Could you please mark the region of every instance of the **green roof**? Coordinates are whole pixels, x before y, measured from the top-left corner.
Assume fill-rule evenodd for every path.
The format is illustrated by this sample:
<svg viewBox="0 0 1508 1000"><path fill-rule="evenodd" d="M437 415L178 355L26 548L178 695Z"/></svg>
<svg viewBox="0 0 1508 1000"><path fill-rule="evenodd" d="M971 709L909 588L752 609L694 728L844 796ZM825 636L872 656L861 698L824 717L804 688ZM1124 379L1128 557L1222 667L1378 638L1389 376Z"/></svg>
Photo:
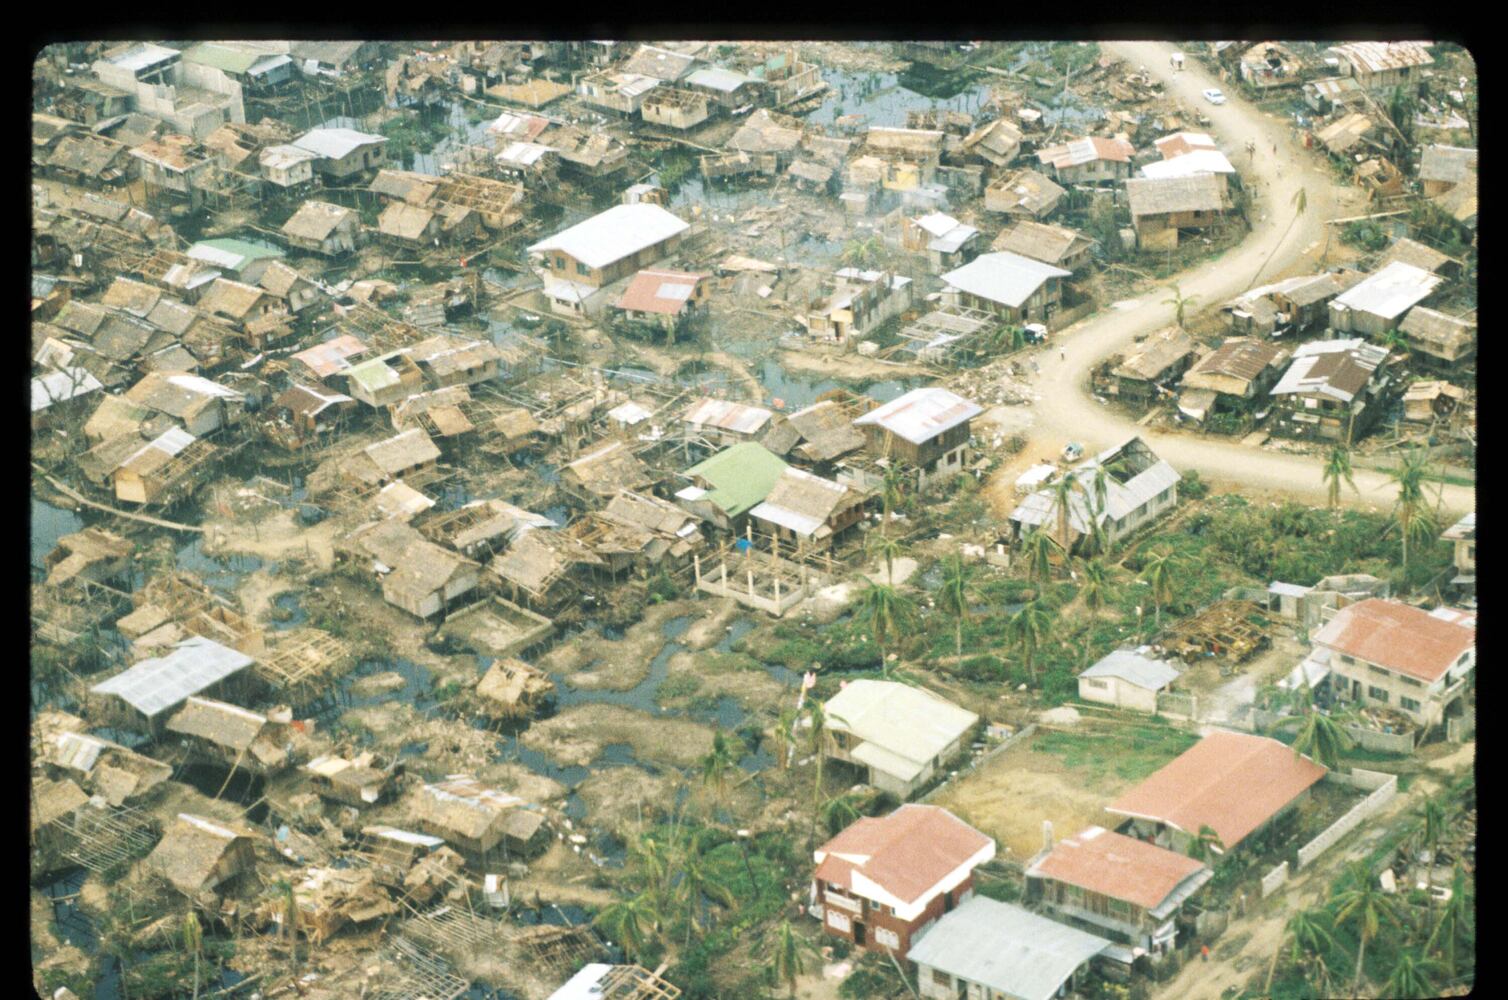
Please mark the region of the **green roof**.
<svg viewBox="0 0 1508 1000"><path fill-rule="evenodd" d="M280 258L286 256L282 250L268 246L231 238L218 238L200 241L190 248L190 256L194 256L193 252L194 248L207 248L242 258L242 264L265 258Z"/></svg>
<svg viewBox="0 0 1508 1000"><path fill-rule="evenodd" d="M245 74L257 62L264 57L264 53L236 49L209 43L200 43L184 52L183 57L185 61L213 67L232 74Z"/></svg>
<svg viewBox="0 0 1508 1000"><path fill-rule="evenodd" d="M745 442L727 448L688 470L689 474L710 483L712 487L706 499L721 509L730 517L736 517L763 501L768 495L788 464L756 442Z"/></svg>

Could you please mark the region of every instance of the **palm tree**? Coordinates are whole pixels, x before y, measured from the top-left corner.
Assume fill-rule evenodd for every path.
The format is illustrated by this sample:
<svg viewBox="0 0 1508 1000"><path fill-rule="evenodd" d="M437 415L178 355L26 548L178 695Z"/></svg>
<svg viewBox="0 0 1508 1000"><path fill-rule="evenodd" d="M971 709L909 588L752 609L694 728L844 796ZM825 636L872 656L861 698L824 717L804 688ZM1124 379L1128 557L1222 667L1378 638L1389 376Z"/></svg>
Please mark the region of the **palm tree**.
<svg viewBox="0 0 1508 1000"><path fill-rule="evenodd" d="M1338 768L1342 755L1352 748L1354 741L1337 718L1316 710L1311 703L1306 708L1302 716L1302 725L1293 743L1293 749L1296 756L1306 756L1330 770Z"/></svg>
<svg viewBox="0 0 1508 1000"><path fill-rule="evenodd" d="M971 579L974 569L973 565L963 561L960 555L955 553L943 561L944 576L937 600L939 607L955 621L955 649L956 659L961 662L961 641L962 625L971 615L970 607L972 595Z"/></svg>
<svg viewBox="0 0 1508 1000"><path fill-rule="evenodd" d="M886 247L879 234L873 233L866 237L852 239L845 244L839 257L845 265L865 269L881 262L886 256Z"/></svg>
<svg viewBox="0 0 1508 1000"><path fill-rule="evenodd" d="M1428 451L1422 444L1405 454L1402 464L1390 474L1390 479L1398 485L1398 494L1395 506L1395 520L1400 530L1402 549L1402 566L1406 581L1407 576L1409 547L1410 541L1433 533L1423 488L1424 479L1428 471Z"/></svg>
<svg viewBox="0 0 1508 1000"><path fill-rule="evenodd" d="M185 952L192 954L194 961L193 1000L197 1000L200 987L200 965L202 953L202 930L196 914L191 910L185 915L182 926L183 944Z"/></svg>
<svg viewBox="0 0 1508 1000"><path fill-rule="evenodd" d="M1036 677L1034 658L1050 628L1051 618L1040 598L1026 604L1012 616L1008 623L1007 629L1009 637L1021 649L1026 666L1035 683Z"/></svg>
<svg viewBox="0 0 1508 1000"><path fill-rule="evenodd" d="M891 537L883 531L878 534L873 534L866 540L866 546L872 558L882 559L886 568L887 584L893 584L893 560L903 555L905 548L900 539Z"/></svg>
<svg viewBox="0 0 1508 1000"><path fill-rule="evenodd" d="M876 585L872 581L860 595L860 613L874 632L880 655L882 675L888 677L888 661L886 653L886 640L888 636L896 634L914 619L914 604L891 585Z"/></svg>
<svg viewBox="0 0 1508 1000"><path fill-rule="evenodd" d="M835 721L847 727L847 721L839 716L827 714L825 707L819 699L811 698L803 704L802 713L809 722L810 744L816 762L813 798L813 819L809 842L814 843L823 786L824 762L835 741L828 721Z"/></svg>
<svg viewBox="0 0 1508 1000"><path fill-rule="evenodd" d="M603 909L592 922L594 927L604 932L610 940L615 940L623 947L625 954L635 961L639 959L649 939L650 929L661 921L661 917L653 900L647 891L627 900L618 900Z"/></svg>
<svg viewBox="0 0 1508 1000"><path fill-rule="evenodd" d="M805 958L817 954L810 943L795 933L790 923L787 919L776 928L773 960L770 966L776 980L787 985L790 997L794 998L797 978L805 972Z"/></svg>
<svg viewBox="0 0 1508 1000"><path fill-rule="evenodd" d="M1472 943L1474 907L1471 898L1471 882L1458 862L1454 869L1449 899L1444 904L1426 945L1426 952L1438 951L1443 959L1448 974L1454 977L1457 967L1457 945L1461 944L1469 950Z"/></svg>
<svg viewBox="0 0 1508 1000"><path fill-rule="evenodd" d="M906 477L904 471L896 462L891 460L883 470L881 490L882 506L883 510L882 531L888 534L890 530L892 510L902 501Z"/></svg>
<svg viewBox="0 0 1508 1000"><path fill-rule="evenodd" d="M1027 562L1028 578L1034 581L1047 582L1051 573L1051 554L1057 544L1050 535L1035 527L1022 538L1022 548Z"/></svg>
<svg viewBox="0 0 1508 1000"><path fill-rule="evenodd" d="M1335 896L1335 921L1338 926L1353 925L1358 939L1358 947L1352 993L1358 992L1364 973L1365 950L1369 942L1375 938L1384 923L1397 923L1397 916L1392 897L1383 892L1366 865L1353 861L1347 866L1351 876L1351 885Z"/></svg>
<svg viewBox="0 0 1508 1000"><path fill-rule="evenodd" d="M1095 558L1083 562L1081 567L1083 576L1083 583L1080 589L1080 594L1092 617L1096 616L1101 608L1105 605L1108 591L1108 572L1102 560Z"/></svg>
<svg viewBox="0 0 1508 1000"><path fill-rule="evenodd" d="M1289 960L1292 965L1301 967L1306 956L1319 955L1334 943L1329 928L1329 914L1322 909L1310 909L1297 912L1289 918L1285 926L1286 939L1289 945ZM1270 996L1272 983L1279 958L1284 952L1280 946L1275 951L1263 991Z"/></svg>
<svg viewBox="0 0 1508 1000"><path fill-rule="evenodd" d="M821 807L821 816L822 824L828 833L835 836L850 824L856 821L862 815L858 807L859 797L852 793L846 792L827 800Z"/></svg>
<svg viewBox="0 0 1508 1000"><path fill-rule="evenodd" d="M727 776L736 769L738 763L745 751L742 741L735 735L728 735L719 729L714 732L712 749L701 760L701 775L703 786L715 789L719 801L725 800Z"/></svg>
<svg viewBox="0 0 1508 1000"><path fill-rule="evenodd" d="M1163 300L1163 304L1173 305L1175 309L1176 325L1181 330L1184 326L1186 307L1198 299L1198 295L1183 296L1178 283L1173 283L1168 288L1172 293L1171 297Z"/></svg>
<svg viewBox="0 0 1508 1000"><path fill-rule="evenodd" d="M797 744L795 733L795 727L798 716L794 706L785 706L780 709L775 726L775 736L780 749L779 760L781 769L785 770L788 766Z"/></svg>
<svg viewBox="0 0 1508 1000"><path fill-rule="evenodd" d="M1213 855L1223 854L1225 846L1217 831L1207 825L1201 825L1195 837L1191 839L1189 849L1189 857L1207 863Z"/></svg>
<svg viewBox="0 0 1508 1000"><path fill-rule="evenodd" d="M1172 579L1181 567L1182 560L1170 551L1161 551L1148 557L1138 578L1146 582L1150 587L1155 610L1155 628L1160 630L1160 609L1172 599Z"/></svg>
<svg viewBox="0 0 1508 1000"><path fill-rule="evenodd" d="M1440 968L1439 963L1431 959L1416 956L1408 951L1399 956L1391 974L1383 986L1383 994L1390 997L1403 998L1424 998L1438 995L1436 987L1428 976Z"/></svg>
<svg viewBox="0 0 1508 1000"><path fill-rule="evenodd" d="M1057 515L1058 532L1055 540L1059 548L1067 555L1071 544L1068 534L1070 526L1072 497L1075 493L1081 491L1082 487L1077 477L1072 475L1064 475L1049 488Z"/></svg>
<svg viewBox="0 0 1508 1000"><path fill-rule="evenodd" d="M708 829L701 829L692 834L680 856L681 877L676 886L676 893L686 904L687 927L684 947L689 948L691 935L694 928L699 926L696 916L699 905L708 900L730 909L736 904L732 893L715 872L710 870L705 854L706 840L714 832Z"/></svg>
<svg viewBox="0 0 1508 1000"><path fill-rule="evenodd" d="M1248 289L1252 287L1271 261L1273 257L1286 239L1289 232L1296 223L1299 217L1305 213L1307 206L1306 188L1300 187L1295 193L1290 202L1295 208L1295 212L1282 236L1274 245L1273 249L1264 260L1248 285Z"/></svg>
<svg viewBox="0 0 1508 1000"><path fill-rule="evenodd" d="M1322 474L1325 481L1328 485L1328 497L1330 510L1335 510L1338 506L1342 482L1348 484L1354 492L1360 493L1354 482L1349 448L1342 445L1337 445L1332 448Z"/></svg>
<svg viewBox="0 0 1508 1000"><path fill-rule="evenodd" d="M1427 799L1421 808L1422 828L1422 839L1430 851L1431 861L1426 873L1427 894L1428 898L1427 905L1430 920L1433 924L1434 897L1433 892L1433 873L1435 866L1435 856L1445 831L1445 812L1440 803L1432 799Z"/></svg>

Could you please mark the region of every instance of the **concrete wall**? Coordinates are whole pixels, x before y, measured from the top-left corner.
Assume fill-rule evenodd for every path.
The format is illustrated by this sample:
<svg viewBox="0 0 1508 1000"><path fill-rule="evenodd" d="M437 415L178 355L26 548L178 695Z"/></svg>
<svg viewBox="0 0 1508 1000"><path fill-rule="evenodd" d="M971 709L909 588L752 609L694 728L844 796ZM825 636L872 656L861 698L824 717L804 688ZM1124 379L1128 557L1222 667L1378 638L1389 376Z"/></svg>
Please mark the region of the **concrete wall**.
<svg viewBox="0 0 1508 1000"><path fill-rule="evenodd" d="M1389 775L1384 782L1338 820L1307 844L1299 848L1296 868L1300 870L1312 862L1366 819L1380 811L1397 793L1397 775ZM1352 777L1356 777L1354 770Z"/></svg>
<svg viewBox="0 0 1508 1000"><path fill-rule="evenodd" d="M1283 886L1288 879L1289 871L1288 861L1284 861L1261 879L1262 898L1267 898Z"/></svg>

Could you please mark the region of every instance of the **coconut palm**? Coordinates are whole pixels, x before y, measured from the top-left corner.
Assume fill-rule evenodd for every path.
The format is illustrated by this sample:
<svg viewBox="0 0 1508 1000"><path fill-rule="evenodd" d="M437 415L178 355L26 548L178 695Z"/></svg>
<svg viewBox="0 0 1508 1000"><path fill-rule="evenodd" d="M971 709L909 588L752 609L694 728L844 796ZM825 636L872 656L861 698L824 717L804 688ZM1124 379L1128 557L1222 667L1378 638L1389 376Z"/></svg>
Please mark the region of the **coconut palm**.
<svg viewBox="0 0 1508 1000"><path fill-rule="evenodd" d="M868 236L852 239L845 244L839 256L845 265L864 269L868 269L883 262L887 255L886 245L878 233L874 233Z"/></svg>
<svg viewBox="0 0 1508 1000"><path fill-rule="evenodd" d="M1382 987L1383 995L1399 998L1424 998L1438 995L1437 989L1430 976L1440 970L1440 964L1432 959L1417 956L1410 952L1400 954L1388 979Z"/></svg>
<svg viewBox="0 0 1508 1000"><path fill-rule="evenodd" d="M873 631L880 654L882 674L888 677L888 661L886 653L886 641L889 636L897 634L915 619L915 608L913 602L890 585L878 585L871 582L860 595L859 613Z"/></svg>
<svg viewBox="0 0 1508 1000"><path fill-rule="evenodd" d="M1376 937L1384 923L1397 923L1397 915L1393 898L1383 892L1367 866L1360 862L1351 862L1348 866L1352 883L1334 897L1336 926L1351 926L1357 936L1358 946L1352 992L1358 992L1363 978L1365 953L1368 943Z"/></svg>
<svg viewBox="0 0 1508 1000"><path fill-rule="evenodd" d="M1172 599L1172 581L1174 576L1182 566L1182 560L1170 551L1162 551L1149 555L1138 578L1146 582L1150 588L1155 610L1155 628L1160 630L1160 609Z"/></svg>
<svg viewBox="0 0 1508 1000"><path fill-rule="evenodd" d="M797 711L794 706L785 706L780 709L774 730L779 750L779 762L781 769L785 770L788 766L797 744L795 733L795 726L798 718Z"/></svg>
<svg viewBox="0 0 1508 1000"><path fill-rule="evenodd" d="M1350 453L1349 449L1341 444L1332 448L1322 473L1323 479L1327 482L1329 506L1332 511L1338 508L1342 481L1350 486L1353 491L1360 493L1354 481Z"/></svg>
<svg viewBox="0 0 1508 1000"><path fill-rule="evenodd" d="M1197 295L1183 296L1178 283L1174 283L1167 287L1172 292L1172 296L1163 300L1163 304L1173 305L1175 310L1176 325L1181 330L1184 326L1186 307L1199 299Z"/></svg>
<svg viewBox="0 0 1508 1000"><path fill-rule="evenodd" d="M1459 945L1469 953L1473 945L1474 933L1474 913L1472 883L1459 863L1455 866L1450 889L1450 897L1445 902L1426 943L1426 951L1439 954L1448 973L1453 977L1457 969L1457 949Z"/></svg>
<svg viewBox="0 0 1508 1000"><path fill-rule="evenodd" d="M822 824L829 834L834 836L861 817L859 806L859 797L852 793L846 792L828 800L821 806L821 816Z"/></svg>
<svg viewBox="0 0 1508 1000"><path fill-rule="evenodd" d="M775 931L774 952L770 967L777 982L787 985L790 997L795 998L797 978L805 972L805 959L816 956L816 952L812 945L796 933L788 920L782 922Z"/></svg>
<svg viewBox="0 0 1508 1000"><path fill-rule="evenodd" d="M893 560L903 555L906 548L900 539L892 537L885 531L875 534L871 534L866 543L866 547L871 558L875 558L883 560L886 570L887 584L893 584Z"/></svg>
<svg viewBox="0 0 1508 1000"><path fill-rule="evenodd" d="M1402 548L1402 567L1406 580L1407 576L1410 542L1422 540L1435 533L1422 484L1428 471L1428 451L1421 445L1405 454L1401 465L1389 475L1399 488L1394 510L1395 522L1400 532Z"/></svg>
<svg viewBox="0 0 1508 1000"><path fill-rule="evenodd" d="M1035 527L1022 538L1022 550L1027 562L1028 578L1034 581L1046 582L1050 578L1052 564L1051 560L1052 552L1057 545L1050 535Z"/></svg>
<svg viewBox="0 0 1508 1000"><path fill-rule="evenodd" d="M1035 683L1036 678L1035 657L1051 627L1051 616L1039 598L1027 603L1012 616L1007 625L1007 635L1021 650L1025 664Z"/></svg>
<svg viewBox="0 0 1508 1000"><path fill-rule="evenodd" d="M1189 849L1189 857L1206 863L1215 855L1223 854L1225 846L1217 831L1207 825L1201 825L1195 837L1191 838Z"/></svg>
<svg viewBox="0 0 1508 1000"><path fill-rule="evenodd" d="M1289 233L1300 217L1305 213L1307 206L1306 188L1300 187L1295 193L1289 204L1295 207L1295 212L1284 232L1260 266L1246 288L1252 287L1271 261L1278 249L1286 240Z"/></svg>
<svg viewBox="0 0 1508 1000"><path fill-rule="evenodd" d="M904 470L892 460L883 470L881 488L882 510L882 531L888 534L891 529L891 512L902 502L906 478Z"/></svg>
<svg viewBox="0 0 1508 1000"><path fill-rule="evenodd" d="M718 874L712 870L706 857L707 840L714 832L706 828L695 831L688 837L685 847L680 853L681 876L675 887L676 897L685 903L687 924L685 946L689 948L692 931L703 923L697 919L697 912L708 900L730 909L735 906L734 896Z"/></svg>
<svg viewBox="0 0 1508 1000"><path fill-rule="evenodd" d="M728 775L735 770L745 750L741 740L737 736L726 734L720 729L714 732L712 749L700 760L700 769L703 786L713 788L719 801L724 801L726 794L726 786Z"/></svg>
<svg viewBox="0 0 1508 1000"><path fill-rule="evenodd" d="M617 900L603 909L592 922L594 927L600 930L611 940L619 943L628 957L635 961L639 959L650 939L651 931L662 919L649 892L643 892L628 900Z"/></svg>
<svg viewBox="0 0 1508 1000"><path fill-rule="evenodd" d="M972 564L964 562L959 554L955 553L944 560L943 567L944 572L942 584L937 597L938 606L955 621L955 653L958 661L962 660L961 645L962 624L971 616L970 604L973 596L971 580L974 568Z"/></svg>
<svg viewBox="0 0 1508 1000"><path fill-rule="evenodd" d="M194 960L193 1000L197 1000L200 987L200 965L202 953L202 930L196 914L190 910L184 917L182 928L183 945L185 952L191 954Z"/></svg>
<svg viewBox="0 0 1508 1000"><path fill-rule="evenodd" d="M1080 595L1093 618L1105 604L1108 593L1108 572L1102 560L1097 558L1081 562L1083 582L1080 588Z"/></svg>
<svg viewBox="0 0 1508 1000"><path fill-rule="evenodd" d="M1068 534L1071 526L1072 502L1074 494L1083 490L1077 477L1072 475L1064 475L1053 484L1049 489L1057 516L1057 535L1055 539L1057 546L1067 555L1072 544Z"/></svg>
<svg viewBox="0 0 1508 1000"><path fill-rule="evenodd" d="M1298 912L1291 916L1285 924L1285 934L1288 945L1289 962L1296 967L1302 967L1307 957L1320 955L1335 942L1329 928L1330 921L1329 914L1322 909L1310 909ZM1275 950L1263 992L1271 996L1271 987L1279 958L1284 950L1280 947Z"/></svg>
<svg viewBox="0 0 1508 1000"><path fill-rule="evenodd" d="M813 799L813 818L810 839L814 844L822 794L825 757L832 751L835 741L828 722L835 721L847 727L848 723L842 717L828 714L820 699L810 698L803 705L802 712L809 724L809 744L815 757L815 769Z"/></svg>
<svg viewBox="0 0 1508 1000"><path fill-rule="evenodd" d="M1280 724L1298 722L1301 726L1293 744L1294 755L1306 756L1325 767L1333 770L1338 767L1342 756L1353 747L1354 741L1344 728L1342 719L1320 712L1310 702L1301 716L1284 719Z"/></svg>
<svg viewBox="0 0 1508 1000"><path fill-rule="evenodd" d="M1433 874L1435 866L1435 856L1445 831L1445 812L1440 803L1432 799L1427 799L1420 810L1422 822L1422 840L1430 852L1431 861L1426 873L1427 894L1428 898L1427 905L1430 920L1433 924L1434 897L1433 890Z"/></svg>

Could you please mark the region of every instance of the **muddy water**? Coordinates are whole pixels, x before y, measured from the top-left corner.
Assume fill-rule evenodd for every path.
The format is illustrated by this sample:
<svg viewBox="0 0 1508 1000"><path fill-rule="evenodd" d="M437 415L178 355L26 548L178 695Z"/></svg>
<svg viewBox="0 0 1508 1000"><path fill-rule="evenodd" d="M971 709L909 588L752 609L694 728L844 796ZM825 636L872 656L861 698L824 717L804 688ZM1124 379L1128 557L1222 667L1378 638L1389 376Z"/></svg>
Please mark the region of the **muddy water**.
<svg viewBox="0 0 1508 1000"><path fill-rule="evenodd" d="M59 537L81 530L85 526L82 518L72 512L31 497L30 508L30 527L31 566L39 571L42 567L46 556L55 548Z"/></svg>
<svg viewBox="0 0 1508 1000"><path fill-rule="evenodd" d="M277 595L272 602L280 613L290 615L284 620L273 620L271 627L276 631L283 631L302 626L308 619L308 613L302 604L303 595L300 591L290 590Z"/></svg>
<svg viewBox="0 0 1508 1000"><path fill-rule="evenodd" d="M855 388L881 403L889 402L911 389L927 384L928 380L920 377L864 382L844 382L818 376L806 376L788 371L777 358L766 357L756 367L756 376L772 398L782 400L787 411L794 411L810 405L822 394L838 388Z"/></svg>
<svg viewBox="0 0 1508 1000"><path fill-rule="evenodd" d="M178 567L196 574L211 589L224 596L233 596L243 581L243 577L263 567L263 560L253 555L239 554L228 554L221 556L210 556L203 551L204 539L200 536L178 550L175 562Z"/></svg>

